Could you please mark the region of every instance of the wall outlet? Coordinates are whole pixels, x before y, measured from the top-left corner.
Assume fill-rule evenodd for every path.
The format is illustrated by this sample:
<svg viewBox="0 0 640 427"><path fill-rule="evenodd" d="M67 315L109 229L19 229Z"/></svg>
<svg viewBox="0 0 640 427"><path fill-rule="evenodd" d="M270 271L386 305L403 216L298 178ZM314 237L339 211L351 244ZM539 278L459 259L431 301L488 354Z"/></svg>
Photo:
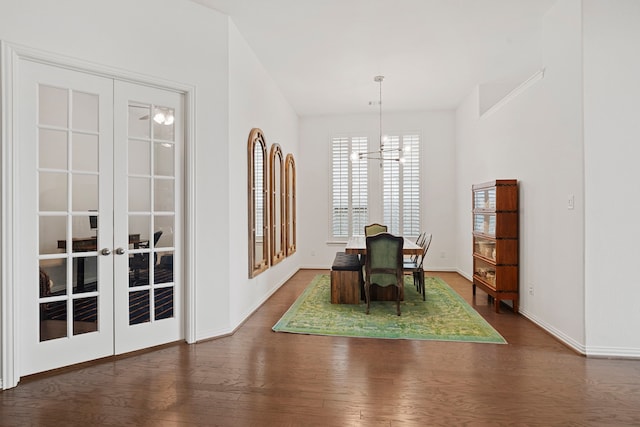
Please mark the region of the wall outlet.
<svg viewBox="0 0 640 427"><path fill-rule="evenodd" d="M311 251L310 254L311 256L315 256L316 254L316 252L315 251Z"/></svg>
<svg viewBox="0 0 640 427"><path fill-rule="evenodd" d="M528 291L529 295L534 295L534 288L533 284L529 284Z"/></svg>
<svg viewBox="0 0 640 427"><path fill-rule="evenodd" d="M444 258L442 259L446 258L446 253L445 251L441 251L440 254L440 258Z"/></svg>
<svg viewBox="0 0 640 427"><path fill-rule="evenodd" d="M573 194L569 194L567 198L567 209L572 210L574 209L574 196Z"/></svg>

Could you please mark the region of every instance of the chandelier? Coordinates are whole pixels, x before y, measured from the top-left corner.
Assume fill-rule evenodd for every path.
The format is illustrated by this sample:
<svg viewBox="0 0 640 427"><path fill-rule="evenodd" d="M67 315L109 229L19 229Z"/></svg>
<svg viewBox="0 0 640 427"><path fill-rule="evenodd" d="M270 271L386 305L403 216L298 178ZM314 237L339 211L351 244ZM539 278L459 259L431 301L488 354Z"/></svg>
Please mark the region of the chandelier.
<svg viewBox="0 0 640 427"><path fill-rule="evenodd" d="M351 156L351 160L354 161L366 159L373 160L379 160L381 167L383 161L387 161L404 162L403 152L403 147L389 148L384 145L390 141L387 135L383 135L382 130L382 83L384 79L384 76L375 76L373 80L379 84L379 99L378 103L379 107L379 145L378 150L367 152L352 152ZM370 102L371 106L375 102ZM408 151L408 147L404 151Z"/></svg>

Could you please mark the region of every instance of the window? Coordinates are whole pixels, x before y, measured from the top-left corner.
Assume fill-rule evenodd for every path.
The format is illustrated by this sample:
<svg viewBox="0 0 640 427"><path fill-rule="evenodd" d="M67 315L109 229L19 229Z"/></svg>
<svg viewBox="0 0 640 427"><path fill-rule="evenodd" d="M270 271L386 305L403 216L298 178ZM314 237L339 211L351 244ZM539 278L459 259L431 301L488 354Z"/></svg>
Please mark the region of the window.
<svg viewBox="0 0 640 427"><path fill-rule="evenodd" d="M385 146L384 158L389 160L383 161L379 173L368 174L368 160L364 159L352 161L350 157L352 152L369 152L367 137L333 137L332 142L332 238L346 238L353 235L363 235L365 225L371 222L368 215L381 216L383 222L393 234L417 237L420 233L420 135L413 133L389 136ZM401 147L404 158L403 162L394 161Z"/></svg>
<svg viewBox="0 0 640 427"><path fill-rule="evenodd" d="M368 169L367 160L350 161L350 156L353 151L360 152L368 152L368 142L366 137L337 137L332 139L332 236L345 238L354 235L362 235L368 219Z"/></svg>
<svg viewBox="0 0 640 427"><path fill-rule="evenodd" d="M417 134L389 136L388 142L385 143L385 147L393 151L402 148L404 162L388 161L383 162L382 186L383 202L383 219L389 230L393 234L408 236L418 236L420 232L420 165L419 161L420 147L420 138ZM385 158L394 158L397 152L392 151L385 154Z"/></svg>

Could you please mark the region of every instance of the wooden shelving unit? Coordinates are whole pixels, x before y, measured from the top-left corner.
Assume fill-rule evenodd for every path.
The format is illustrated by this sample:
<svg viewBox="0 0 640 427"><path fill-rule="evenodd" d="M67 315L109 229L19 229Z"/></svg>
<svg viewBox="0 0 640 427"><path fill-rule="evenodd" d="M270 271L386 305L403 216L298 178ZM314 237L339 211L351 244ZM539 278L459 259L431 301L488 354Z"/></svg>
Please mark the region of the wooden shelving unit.
<svg viewBox="0 0 640 427"><path fill-rule="evenodd" d="M474 185L472 189L473 223L473 294L475 295L477 286L484 291L494 300L495 311L499 312L500 300L512 300L514 312L518 313L519 283L518 263L519 257L519 239L518 184L517 180L496 180L490 182Z"/></svg>

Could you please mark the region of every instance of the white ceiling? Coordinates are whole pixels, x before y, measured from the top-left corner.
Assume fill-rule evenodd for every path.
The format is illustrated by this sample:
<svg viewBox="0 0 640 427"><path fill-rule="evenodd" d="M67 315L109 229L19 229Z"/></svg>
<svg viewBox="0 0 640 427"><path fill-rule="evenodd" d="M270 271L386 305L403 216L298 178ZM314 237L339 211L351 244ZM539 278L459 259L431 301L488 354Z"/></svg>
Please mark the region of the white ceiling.
<svg viewBox="0 0 640 427"><path fill-rule="evenodd" d="M229 15L256 55L299 115L341 114L377 111L377 106L368 104L379 99L379 87L372 77L383 74L383 111L399 111L454 108L478 84L509 81L515 77L523 79L542 67L542 61L539 46L542 17L557 0L191 0Z"/></svg>

